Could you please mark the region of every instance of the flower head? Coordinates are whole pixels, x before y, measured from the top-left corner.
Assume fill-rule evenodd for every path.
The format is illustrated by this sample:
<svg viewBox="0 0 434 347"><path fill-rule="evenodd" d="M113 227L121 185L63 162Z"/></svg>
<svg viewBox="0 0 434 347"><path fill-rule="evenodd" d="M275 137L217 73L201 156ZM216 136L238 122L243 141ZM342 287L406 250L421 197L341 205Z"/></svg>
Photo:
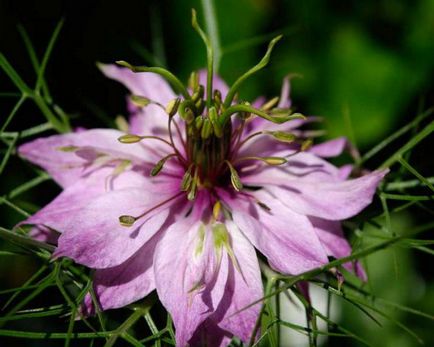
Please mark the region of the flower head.
<svg viewBox="0 0 434 347"><path fill-rule="evenodd" d="M341 230L340 221L355 215L369 204L385 171L377 171L355 179L347 179L351 170L347 167L337 168L322 158L339 155L348 144L343 138L312 146L308 132L300 130L300 126L315 119L292 113L289 95L289 80L285 79L280 97L265 102L260 99L251 103L236 101L234 87L228 88L220 78L204 73L193 73L188 88L183 88L174 76L161 69L137 68L123 62L121 67L110 65L100 66L105 75L124 84L131 93L128 103L131 114L128 130L96 129L38 139L19 147L22 156L47 170L64 191L49 204L23 223L34 225L32 233L35 238L58 243L54 257L68 257L95 270L94 287L100 308L104 310L121 307L143 298L155 288L161 301L171 315L175 324L177 345L201 345L206 341L212 346L226 345L234 335L245 341L249 341L260 310L259 302L263 294L257 251L264 255L273 269L284 274L298 274L328 263L328 256L339 258L350 254L351 249ZM89 295L84 304L84 313L92 314L95 310ZM345 264L346 268L364 277L363 270L356 264ZM180 93L175 93L161 75L165 76ZM152 72L134 73L143 70Z"/></svg>

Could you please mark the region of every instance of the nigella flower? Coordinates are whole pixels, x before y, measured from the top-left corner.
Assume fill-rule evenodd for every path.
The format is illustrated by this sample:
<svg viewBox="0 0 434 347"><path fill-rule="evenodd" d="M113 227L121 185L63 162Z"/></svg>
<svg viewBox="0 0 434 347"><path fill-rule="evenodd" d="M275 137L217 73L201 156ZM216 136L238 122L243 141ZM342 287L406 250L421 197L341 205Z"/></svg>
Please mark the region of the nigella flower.
<svg viewBox="0 0 434 347"><path fill-rule="evenodd" d="M124 132L111 129L92 129L38 139L19 147L20 155L45 169L63 189L58 197L23 223L33 225L32 237L58 244L53 257L68 257L95 270L93 284L99 307L104 310L122 307L143 298L156 289L159 298L173 318L178 346L195 345L226 346L234 335L246 342L250 339L260 308L259 300L264 296L257 253L262 253L272 268L280 273L295 275L328 263L328 256L338 258L350 255L351 249L341 230L340 221L355 215L369 204L385 171L377 171L355 179L349 179L349 167L337 168L322 158L339 155L347 144L343 138L310 147L300 126L312 120L290 112L289 81L285 80L280 97L267 102L239 103L234 96L241 81L228 88L220 78L209 73L192 74L188 90L171 74L162 69L135 68L122 61L123 67L102 64L101 69L107 76L124 84L130 90L129 107L132 113L128 127ZM92 314L96 310L89 295L82 306L84 314ZM347 269L363 276L363 270L355 264L345 264ZM176 94L160 75L164 75L181 94ZM152 72L134 73L143 70Z"/></svg>

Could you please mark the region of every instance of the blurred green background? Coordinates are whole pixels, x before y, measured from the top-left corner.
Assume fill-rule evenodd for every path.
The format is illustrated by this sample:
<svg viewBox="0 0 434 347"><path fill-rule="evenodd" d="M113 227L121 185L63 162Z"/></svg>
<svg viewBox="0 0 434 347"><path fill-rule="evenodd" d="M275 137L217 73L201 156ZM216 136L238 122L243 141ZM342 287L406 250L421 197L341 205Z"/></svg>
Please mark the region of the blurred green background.
<svg viewBox="0 0 434 347"><path fill-rule="evenodd" d="M294 105L304 114L323 116L329 137L346 135L364 152L434 103L434 0L389 0L341 1L215 0L222 51L220 73L229 84L259 60L265 50L267 41L281 32L285 36L273 53L270 65L242 87L241 98L250 100L259 95L279 96L282 78L289 73L298 75L292 79L292 94ZM166 66L185 81L191 71L205 66L205 51L201 41L191 27L190 8L195 7L203 24L202 8L199 1L108 1L0 0L0 48L25 81L35 81L29 58L16 27L19 23L26 29L39 55L43 53L51 33L60 18L65 18L65 24L49 62L46 77L56 103L72 116L73 126L100 127L112 126L115 115L125 114L125 90L119 85L105 79L96 68L95 61L109 63L122 59L137 64L156 64ZM434 314L434 272L429 255L406 249L382 252L369 258L368 265L373 292L377 295ZM394 325L385 321L383 327L379 327L343 303L342 324L351 328L376 346L418 346L417 341ZM27 257L9 257L7 262L0 262L0 290L22 284L35 269L34 259ZM0 181L0 194L6 194L11 188L33 176L32 168L13 157ZM59 190L53 183L47 182L15 202L31 213L52 199ZM427 346L434 345L433 321L391 310L390 315L404 322L424 339ZM425 176L433 176L433 157L430 151L434 144L432 137L419 146L412 156L412 164ZM29 106L19 112L7 130L13 131L28 128L44 121L38 111ZM432 219L432 215L415 210L398 215L392 222L398 233L410 229L415 222ZM1 225L10 228L22 217L0 204ZM0 97L0 123L4 122L15 101ZM331 338L329 346L358 346L354 340ZM15 91L11 82L0 73L0 92ZM374 169L384 156L367 163L368 168Z"/></svg>

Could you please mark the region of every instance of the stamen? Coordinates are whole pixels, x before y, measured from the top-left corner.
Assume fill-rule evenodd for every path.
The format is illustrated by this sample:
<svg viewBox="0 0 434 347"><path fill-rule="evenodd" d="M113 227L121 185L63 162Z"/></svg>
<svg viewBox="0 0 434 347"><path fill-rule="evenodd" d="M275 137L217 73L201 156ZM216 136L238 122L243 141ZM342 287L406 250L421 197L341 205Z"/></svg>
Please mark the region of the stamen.
<svg viewBox="0 0 434 347"><path fill-rule="evenodd" d="M232 185L234 189L238 192L243 189L243 185L242 185L241 181L237 172L230 162L227 160L223 161L228 165L230 172L230 176Z"/></svg>
<svg viewBox="0 0 434 347"><path fill-rule="evenodd" d="M168 103L165 109L166 113L170 116L168 117L173 117L177 112L181 101L180 98L175 98Z"/></svg>
<svg viewBox="0 0 434 347"><path fill-rule="evenodd" d="M190 74L188 82L188 87L193 91L194 91L198 88L199 84L199 76L197 72L198 71L194 71Z"/></svg>
<svg viewBox="0 0 434 347"><path fill-rule="evenodd" d="M268 212L272 211L271 210L271 208L264 203L260 201L256 201L257 204L262 208Z"/></svg>
<svg viewBox="0 0 434 347"><path fill-rule="evenodd" d="M195 120L195 127L197 131L200 131L202 127L203 123L203 118L202 116L198 116Z"/></svg>
<svg viewBox="0 0 434 347"><path fill-rule="evenodd" d="M264 104L261 108L261 110L265 111L269 111L270 110L276 105L277 105L278 101L279 101L279 97L275 97L273 98Z"/></svg>
<svg viewBox="0 0 434 347"><path fill-rule="evenodd" d="M130 101L136 106L141 108L144 107L145 107L152 103L152 102L149 98L137 95L131 95L130 97Z"/></svg>
<svg viewBox="0 0 434 347"><path fill-rule="evenodd" d="M131 144L140 142L141 140L148 139L153 139L161 141L167 144L172 147L174 146L168 141L163 139L163 138L156 136L143 136L132 134L127 134L118 138L118 141L124 144Z"/></svg>
<svg viewBox="0 0 434 347"><path fill-rule="evenodd" d="M303 141L301 145L301 151L305 151L311 148L313 144L313 140L312 139L308 139L304 141Z"/></svg>
<svg viewBox="0 0 434 347"><path fill-rule="evenodd" d="M291 143L291 142L295 141L296 137L294 134L286 132L280 131L267 131L263 133L273 136L276 140L283 142Z"/></svg>
<svg viewBox="0 0 434 347"><path fill-rule="evenodd" d="M157 163L151 171L150 176L154 177L155 176L159 174L163 168L163 167L167 160L173 157L175 157L178 155L175 153L168 155L157 162Z"/></svg>
<svg viewBox="0 0 434 347"><path fill-rule="evenodd" d="M123 215L119 217L119 222L122 226L126 227L130 227L134 224L137 219L135 217L128 215Z"/></svg>
<svg viewBox="0 0 434 347"><path fill-rule="evenodd" d="M205 140L206 139L207 139L212 135L213 131L212 125L208 117L203 120L203 123L201 131L201 138Z"/></svg>
<svg viewBox="0 0 434 347"><path fill-rule="evenodd" d="M80 149L80 147L71 145L69 146L57 147L56 149L63 152L74 152Z"/></svg>
<svg viewBox="0 0 434 347"><path fill-rule="evenodd" d="M119 223L123 226L127 227L131 227L137 220L143 217L158 208L173 200L177 198L182 194L184 193L180 192L156 205L151 208L140 215L138 216L125 215L121 215L119 218Z"/></svg>
<svg viewBox="0 0 434 347"><path fill-rule="evenodd" d="M195 164L191 164L188 169L185 173L182 180L180 189L185 192L189 190L193 178L191 174L191 171L194 165Z"/></svg>
<svg viewBox="0 0 434 347"><path fill-rule="evenodd" d="M214 106L209 109L209 115L208 113L209 118L214 130L214 134L219 138L221 138L223 136L223 132L221 127L218 121L218 114L216 109Z"/></svg>
<svg viewBox="0 0 434 347"><path fill-rule="evenodd" d="M116 126L120 131L124 132L128 132L129 126L128 122L127 121L124 116L120 115L118 115L117 117L116 115L115 122Z"/></svg>
<svg viewBox="0 0 434 347"><path fill-rule="evenodd" d="M193 94L191 98L194 103L195 101L195 103L199 100L203 98L204 94L204 87L203 85L199 85Z"/></svg>
<svg viewBox="0 0 434 347"><path fill-rule="evenodd" d="M198 172L198 167L196 167L194 176L190 185L189 190L187 195L187 199L191 201L193 201L195 198L197 193L197 189L199 181Z"/></svg>
<svg viewBox="0 0 434 347"><path fill-rule="evenodd" d="M130 134L126 134L128 135L124 135L118 138L118 141L125 144L130 144L140 142L142 139L142 137L138 135Z"/></svg>
<svg viewBox="0 0 434 347"><path fill-rule="evenodd" d="M258 160L264 162L269 165L276 166L282 165L287 163L287 160L283 157L271 157L273 156L267 157L262 157L251 156L247 157L243 157L237 158L237 160L233 163L237 163L242 161L251 160Z"/></svg>
<svg viewBox="0 0 434 347"><path fill-rule="evenodd" d="M221 209L221 204L219 200L217 200L213 207L213 216L215 220L218 220L220 215Z"/></svg>

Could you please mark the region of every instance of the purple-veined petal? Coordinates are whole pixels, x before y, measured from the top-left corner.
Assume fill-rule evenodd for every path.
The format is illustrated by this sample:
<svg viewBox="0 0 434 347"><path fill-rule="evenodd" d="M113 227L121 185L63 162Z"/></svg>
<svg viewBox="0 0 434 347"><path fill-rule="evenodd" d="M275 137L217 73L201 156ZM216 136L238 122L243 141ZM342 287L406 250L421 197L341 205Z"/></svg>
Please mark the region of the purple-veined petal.
<svg viewBox="0 0 434 347"><path fill-rule="evenodd" d="M176 97L176 95L173 91L170 86L160 75L153 73L146 73L148 72L138 73L132 72L130 69L110 64L99 64L99 67L104 74L106 76L123 84L132 94L142 96L154 101L158 102L165 106L168 102Z"/></svg>
<svg viewBox="0 0 434 347"><path fill-rule="evenodd" d="M223 260L219 263L215 254L210 230L198 220L194 212L191 216L177 222L168 228L164 236L158 245L154 258L154 267L157 291L161 301L171 315L175 324L177 346L185 346L192 337L198 327L216 308L223 295L223 291L227 276L227 270L223 265Z"/></svg>
<svg viewBox="0 0 434 347"><path fill-rule="evenodd" d="M277 107L282 108L290 108L292 103L290 97L291 86L290 83L290 79L287 75L283 80L280 98L279 102Z"/></svg>
<svg viewBox="0 0 434 347"><path fill-rule="evenodd" d="M89 172L89 168L94 164L94 161L105 156L110 160L129 160L143 164L154 165L156 162L149 162L150 152L141 143L131 144L122 144L117 139L125 133L110 129L94 129L76 133L72 133L41 138L25 144L19 147L19 153L21 156L45 169L62 187L66 187L76 182L79 177ZM171 147L167 146L166 150L169 151ZM71 147L71 151L67 150Z"/></svg>
<svg viewBox="0 0 434 347"><path fill-rule="evenodd" d="M336 258L342 258L351 255L351 247L344 235L339 221L331 221L313 217L309 217L314 227L315 231L324 247L326 250L327 254ZM367 278L366 274L359 263L348 262L343 265L346 269L353 272L361 278L361 279L366 280Z"/></svg>
<svg viewBox="0 0 434 347"><path fill-rule="evenodd" d="M338 168L326 161L310 153L300 152L288 158L286 164L279 166L269 166L262 163L257 163L258 167L251 170L240 168L240 176L243 183L249 185L256 185L269 184L284 185L290 182L298 183L300 180L315 182L336 181L340 181L341 174ZM275 156L281 156L279 152Z"/></svg>
<svg viewBox="0 0 434 347"><path fill-rule="evenodd" d="M69 219L62 234L59 239L57 248L54 254L55 257L66 256L81 264L94 268L105 268L119 265L130 257L160 229L168 217L169 209L176 201L176 188L162 185L149 185L147 191L135 188L129 188L110 192L99 197L75 214L73 219ZM123 215L140 216L146 211L150 211L145 216L139 219L130 227L122 226L119 222L119 217ZM164 205L156 207L166 201Z"/></svg>
<svg viewBox="0 0 434 347"><path fill-rule="evenodd" d="M115 177L111 177L113 170L112 168L102 168L86 177L81 178L72 185L67 187L51 202L36 213L20 224L31 224L45 226L55 230L61 233L75 217L78 212L85 208L95 199L111 190L116 190L128 188L145 189L149 183L150 179L138 173L131 171L127 171Z"/></svg>
<svg viewBox="0 0 434 347"><path fill-rule="evenodd" d="M231 244L237 265L234 265L230 259L230 265L228 278L225 289L225 293L216 312L209 318L217 323L220 328L231 333L247 343L251 336L261 308L261 303L252 304L263 297L263 289L257 256L253 246L239 230L233 222L227 220L226 224L230 234L231 240Z"/></svg>
<svg viewBox="0 0 434 347"><path fill-rule="evenodd" d="M278 199L292 210L304 215L314 216L330 220L341 220L349 218L358 213L371 203L378 184L387 172L387 170L375 171L359 178L346 181L339 181L333 182L317 180L318 181L292 180L288 180L286 183L279 180L273 183L273 177L269 177L268 184L263 185L266 190L270 192Z"/></svg>
<svg viewBox="0 0 434 347"><path fill-rule="evenodd" d="M234 222L243 233L256 248L267 257L271 266L278 271L288 274L298 274L322 265L328 261L326 254L315 233L312 225L306 216L297 213L291 210L269 194L262 191L258 191L254 193L254 198L266 205L269 211L255 203L254 199L242 200L240 198L232 199L224 199L225 203L231 208Z"/></svg>
<svg viewBox="0 0 434 347"><path fill-rule="evenodd" d="M212 311L208 305L204 301L201 294L194 287L194 283L197 277L189 271L189 264L194 263L192 261L200 234L201 223L190 218L178 222L169 227L163 238L158 245L154 257L154 269L156 280L157 293L162 303L172 316L174 322L176 333L177 346L186 346L196 329L207 317Z"/></svg>
<svg viewBox="0 0 434 347"><path fill-rule="evenodd" d="M336 157L342 154L346 150L354 158L358 158L359 154L356 148L350 143L346 137L341 137L335 139L324 142L313 146L309 151L309 152L321 157L326 158L332 157Z"/></svg>
<svg viewBox="0 0 434 347"><path fill-rule="evenodd" d="M118 266L104 269L96 270L93 277L93 286L98 306L102 310L117 308L125 306L138 300L148 295L151 291L155 289L155 279L153 267L153 256L156 245L160 239L160 235L156 235L127 260ZM95 313L95 307L89 293L85 298L82 310L85 315L91 315Z"/></svg>

